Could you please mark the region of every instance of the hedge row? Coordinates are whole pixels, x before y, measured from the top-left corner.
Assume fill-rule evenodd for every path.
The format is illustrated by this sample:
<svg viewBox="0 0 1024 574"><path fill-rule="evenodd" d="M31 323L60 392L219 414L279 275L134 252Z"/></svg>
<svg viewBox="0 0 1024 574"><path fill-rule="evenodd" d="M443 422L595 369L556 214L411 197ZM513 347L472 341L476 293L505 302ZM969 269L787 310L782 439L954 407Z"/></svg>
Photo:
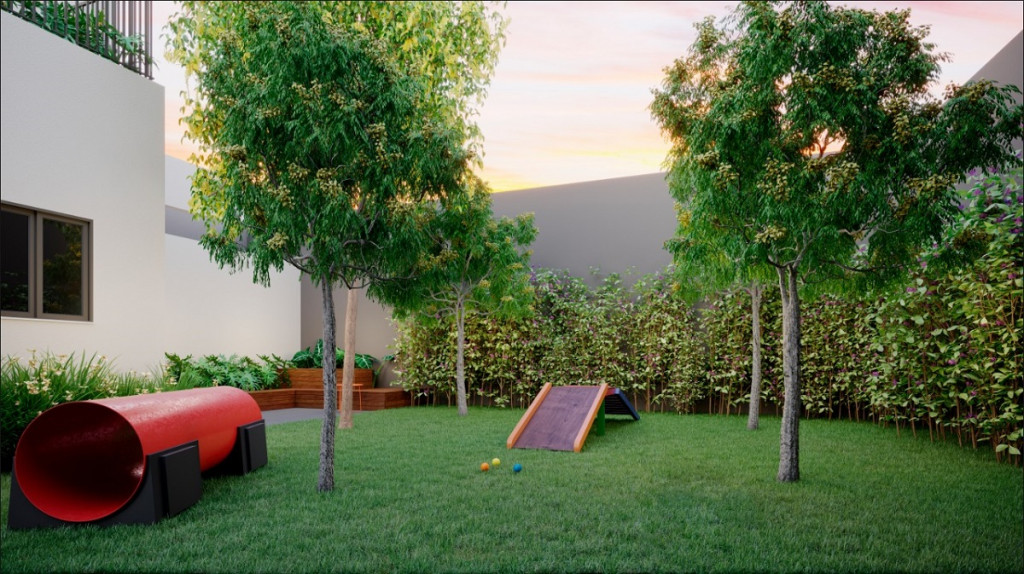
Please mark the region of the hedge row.
<svg viewBox="0 0 1024 574"><path fill-rule="evenodd" d="M921 260L921 267L909 284L885 293L862 296L822 296L802 302L802 396L804 416L870 420L938 438L951 437L967 445L991 444L999 458L1021 459L1024 388L1021 371L1021 344L1024 321L1022 294L1021 194L1019 182L993 175L979 181L965 196L963 219L950 229L948 245L936 245ZM745 412L750 392L750 300L744 291L723 292L695 310L676 296L670 272L646 277L627 289L616 275L608 278L600 288L590 289L581 279L544 270L533 274L535 314L527 318L504 320L473 316L467 321L466 370L469 396L475 404L527 406L543 384L608 384L630 393L639 409L726 413ZM451 324L400 323L396 354L402 386L433 402L452 402L455 392L455 339ZM776 289L768 288L762 310L764 348L762 400L778 406L783 396L781 369L781 312ZM952 272L939 270L938 261L971 238L984 240L983 254Z"/></svg>

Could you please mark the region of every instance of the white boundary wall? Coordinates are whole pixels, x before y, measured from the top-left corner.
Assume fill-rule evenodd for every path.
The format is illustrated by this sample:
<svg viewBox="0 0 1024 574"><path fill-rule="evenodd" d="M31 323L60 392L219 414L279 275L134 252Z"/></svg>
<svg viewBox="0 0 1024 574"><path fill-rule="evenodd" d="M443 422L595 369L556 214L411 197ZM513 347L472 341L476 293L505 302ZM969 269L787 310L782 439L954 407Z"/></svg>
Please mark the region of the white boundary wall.
<svg viewBox="0 0 1024 574"><path fill-rule="evenodd" d="M219 268L195 239L169 234L165 234L165 350L179 355L236 354L254 357L259 354L275 354L289 359L300 347L300 284L298 271L286 266L282 273L272 273L270 288L253 283L251 269L233 273ZM174 158L166 157L166 201L168 208L186 210L190 187L189 177L195 170L194 166ZM195 232L202 232L202 223L195 223Z"/></svg>

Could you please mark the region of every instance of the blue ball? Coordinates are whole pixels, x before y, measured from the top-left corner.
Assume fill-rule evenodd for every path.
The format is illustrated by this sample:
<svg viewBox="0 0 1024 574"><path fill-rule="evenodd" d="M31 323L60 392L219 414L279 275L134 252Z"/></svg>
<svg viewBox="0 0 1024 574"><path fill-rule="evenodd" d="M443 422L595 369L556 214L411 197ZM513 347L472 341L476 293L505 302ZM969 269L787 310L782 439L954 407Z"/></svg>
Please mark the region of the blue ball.
<svg viewBox="0 0 1024 574"><path fill-rule="evenodd" d="M518 463L515 463L513 467L513 471L516 473L520 472L522 469L522 465Z"/></svg>

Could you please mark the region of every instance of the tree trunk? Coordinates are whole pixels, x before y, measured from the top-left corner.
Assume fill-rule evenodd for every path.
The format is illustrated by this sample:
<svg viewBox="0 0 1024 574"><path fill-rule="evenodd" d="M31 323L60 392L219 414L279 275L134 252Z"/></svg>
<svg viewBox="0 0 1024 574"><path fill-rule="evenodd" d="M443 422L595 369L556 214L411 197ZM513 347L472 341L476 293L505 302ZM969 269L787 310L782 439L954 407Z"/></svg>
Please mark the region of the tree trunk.
<svg viewBox="0 0 1024 574"><path fill-rule="evenodd" d="M457 385L457 407L459 416L464 416L468 415L467 394L465 380L464 353L465 323L465 302L460 298L456 303L457 343L457 361L456 365Z"/></svg>
<svg viewBox="0 0 1024 574"><path fill-rule="evenodd" d="M797 291L797 275L795 266L787 265L778 269L783 307L783 360L784 382L784 407L781 432L779 469L777 479L783 482L794 482L799 480L799 420L801 401L799 373L800 365L800 320L799 299Z"/></svg>
<svg viewBox="0 0 1024 574"><path fill-rule="evenodd" d="M326 281L321 281L323 303L324 345L322 364L323 368L324 402L320 449L320 461L317 490L321 492L328 492L334 489L334 456L335 434L335 420L337 413L336 359L334 351L335 345L335 321L332 285Z"/></svg>
<svg viewBox="0 0 1024 574"><path fill-rule="evenodd" d="M343 374L340 416L338 427L344 429L353 428L353 389L355 362L355 347L358 301L359 289L349 288L347 298L345 325Z"/></svg>
<svg viewBox="0 0 1024 574"><path fill-rule="evenodd" d="M761 338L760 315L760 309L763 292L763 286L756 281L748 290L751 296L752 326L752 359L751 388L748 421L747 426L748 430L757 430L759 426L759 412L762 375Z"/></svg>

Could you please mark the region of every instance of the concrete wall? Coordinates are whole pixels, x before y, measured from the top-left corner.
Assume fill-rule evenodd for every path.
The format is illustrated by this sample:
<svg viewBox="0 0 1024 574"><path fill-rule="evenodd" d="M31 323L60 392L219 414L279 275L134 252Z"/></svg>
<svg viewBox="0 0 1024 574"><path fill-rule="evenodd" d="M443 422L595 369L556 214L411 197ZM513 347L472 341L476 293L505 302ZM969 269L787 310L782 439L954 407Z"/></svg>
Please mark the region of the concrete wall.
<svg viewBox="0 0 1024 574"><path fill-rule="evenodd" d="M92 221L93 254L92 320L87 322L1 318L0 354L25 355L28 349L105 354L121 369L148 370L162 359L164 322L163 129L163 87L6 13L0 14L0 130L0 187L4 201Z"/></svg>
<svg viewBox="0 0 1024 574"><path fill-rule="evenodd" d="M165 157L166 232L164 239L166 272L164 276L165 308L164 349L180 355L236 354L254 357L259 354L274 354L289 358L299 349L301 300L299 273L290 267L271 275L270 288L253 283L251 272L247 270L231 273L210 260L209 254L196 242L203 232L203 223L193 221L187 211L191 175L196 171L194 166L178 159Z"/></svg>
<svg viewBox="0 0 1024 574"><path fill-rule="evenodd" d="M217 266L195 240L167 234L165 238L166 269L165 282L165 327L163 349L181 355L236 354L254 357L259 354L276 354L289 359L300 346L300 285L297 271L289 269L272 275L270 288L255 284L249 271L231 273Z"/></svg>
<svg viewBox="0 0 1024 574"><path fill-rule="evenodd" d="M1015 85L1024 90L1024 30L1016 36L973 76L969 80L973 82L983 79L989 79L1004 85ZM1017 94L1016 101L1022 102L1021 94Z"/></svg>
<svg viewBox="0 0 1024 574"><path fill-rule="evenodd" d="M1015 85L1024 91L1024 30L1016 36L970 79L971 82L988 79L1003 85ZM1014 150L1020 150L1024 144L1023 140L1018 139L1013 142ZM1018 104L1024 102L1024 92L1019 92L1015 96L1015 100Z"/></svg>
<svg viewBox="0 0 1024 574"><path fill-rule="evenodd" d="M599 284L600 279L591 275L591 269L598 269L601 276L619 272L628 284L640 275L656 272L671 263L671 255L663 249L663 243L677 231L674 202L669 193L664 173L644 175L577 183L501 193L492 195L493 209L496 217L511 217L528 212L534 212L538 235L533 247L532 266L539 268L568 270L571 275L585 278L593 285Z"/></svg>

